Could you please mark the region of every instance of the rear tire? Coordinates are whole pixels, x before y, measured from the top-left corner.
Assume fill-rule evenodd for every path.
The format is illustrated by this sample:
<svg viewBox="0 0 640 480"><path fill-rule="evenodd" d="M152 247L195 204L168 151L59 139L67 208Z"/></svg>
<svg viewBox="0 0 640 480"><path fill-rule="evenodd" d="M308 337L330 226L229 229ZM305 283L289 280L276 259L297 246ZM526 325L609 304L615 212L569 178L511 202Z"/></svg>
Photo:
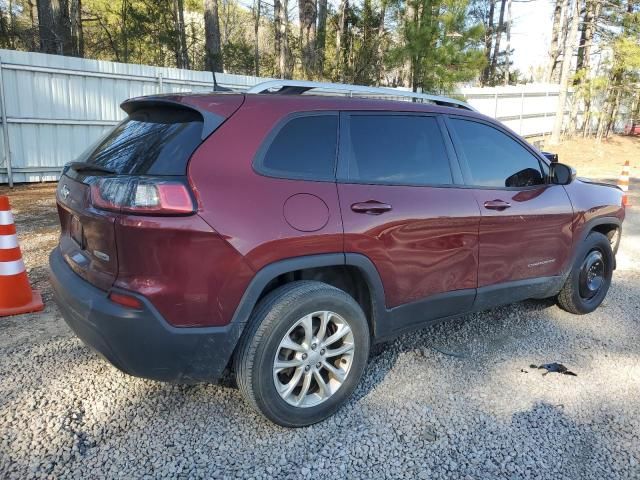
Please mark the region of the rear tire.
<svg viewBox="0 0 640 480"><path fill-rule="evenodd" d="M557 299L559 306L570 313L579 314L586 314L595 310L605 298L611 283L614 261L614 256L609 238L598 232L590 232L581 246L571 271Z"/></svg>
<svg viewBox="0 0 640 480"><path fill-rule="evenodd" d="M368 359L370 340L368 325L363 311L354 299L343 291L326 284L314 281L296 281L278 288L261 300L253 314L234 356L234 364L238 386L245 399L258 411L273 422L286 427L302 427L322 421L331 415L351 396L362 376Z"/></svg>

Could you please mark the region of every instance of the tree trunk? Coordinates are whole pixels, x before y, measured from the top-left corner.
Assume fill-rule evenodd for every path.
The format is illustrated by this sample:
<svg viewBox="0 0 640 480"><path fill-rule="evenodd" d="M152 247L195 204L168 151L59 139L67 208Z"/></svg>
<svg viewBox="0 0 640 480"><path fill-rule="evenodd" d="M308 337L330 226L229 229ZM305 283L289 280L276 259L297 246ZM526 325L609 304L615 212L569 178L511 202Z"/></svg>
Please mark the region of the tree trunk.
<svg viewBox="0 0 640 480"><path fill-rule="evenodd" d="M190 69L190 60L188 54L188 50L186 36L186 28L184 18L184 0L178 0L178 15L180 27L179 31L180 33L180 39L182 51L181 54L183 61L183 68Z"/></svg>
<svg viewBox="0 0 640 480"><path fill-rule="evenodd" d="M9 0L8 5L8 20L6 24L5 35L6 33L7 43L10 49L15 49L16 31L15 26L14 13L14 9L13 0ZM2 20L1 15L0 16L0 20Z"/></svg>
<svg viewBox="0 0 640 480"><path fill-rule="evenodd" d="M56 24L56 35L60 42L58 48L59 53L63 55L73 55L74 51L72 39L72 29L69 4L69 0L59 0L56 2L52 2Z"/></svg>
<svg viewBox="0 0 640 480"><path fill-rule="evenodd" d="M577 60L577 69L583 69L588 74L590 69L591 51L594 35L596 28L596 23L599 17L602 4L599 0L586 0L586 4L583 29L581 33L581 37Z"/></svg>
<svg viewBox="0 0 640 480"><path fill-rule="evenodd" d="M347 57L346 45L347 41L347 13L349 8L349 4L348 0L341 0L339 15L339 24L336 37L337 70L342 83L345 80Z"/></svg>
<svg viewBox="0 0 640 480"><path fill-rule="evenodd" d="M577 129L579 109L581 97L584 97L585 107L585 116L590 107L589 102L590 94L585 94L583 86L588 79L590 64L590 59L591 39L593 35L594 23L594 3L599 0L586 0L583 9L579 43L577 52L576 69L577 74L574 81L574 94L572 98L572 106L568 131L570 136L574 135ZM584 123L586 118L582 118Z"/></svg>
<svg viewBox="0 0 640 480"><path fill-rule="evenodd" d="M280 0L274 0L274 55L276 66L277 75L279 78L283 78L282 71L280 64L279 59L281 48L281 15L282 5Z"/></svg>
<svg viewBox="0 0 640 480"><path fill-rule="evenodd" d="M40 52L45 53L56 53L56 47L53 12L51 4L51 0L37 0L38 24L38 28L40 40Z"/></svg>
<svg viewBox="0 0 640 480"><path fill-rule="evenodd" d="M174 0L173 4L174 10L175 32L176 32L175 47L176 67L182 69L189 69L190 65L187 47L185 26L184 17L184 0Z"/></svg>
<svg viewBox="0 0 640 480"><path fill-rule="evenodd" d="M598 124L597 134L596 134L598 142L604 137L608 136L616 116L622 88L622 71L618 69L613 72L608 89L605 105L604 117L601 113Z"/></svg>
<svg viewBox="0 0 640 480"><path fill-rule="evenodd" d="M223 72L223 60L221 46L220 26L219 21L218 0L204 0L205 45L205 67L208 71L215 72Z"/></svg>
<svg viewBox="0 0 640 480"><path fill-rule="evenodd" d="M498 25L496 29L496 35L493 54L492 55L489 73L489 79L493 79L495 76L498 58L500 50L501 37L504 30L504 18L506 2L508 0L500 0L501 2L499 21Z"/></svg>
<svg viewBox="0 0 640 480"><path fill-rule="evenodd" d="M316 27L317 13L315 0L298 0L299 12L299 29L301 57L303 70L305 77L309 79L314 77L316 64Z"/></svg>
<svg viewBox="0 0 640 480"><path fill-rule="evenodd" d="M569 31L567 35L567 40L565 45L560 78L560 89L556 113L553 130L550 139L550 144L555 145L559 143L564 121L564 115L569 85L569 81L571 74L572 58L576 48L578 27L580 20L579 0L574 0L572 7L573 14L571 20Z"/></svg>
<svg viewBox="0 0 640 480"><path fill-rule="evenodd" d="M318 0L318 20L317 43L317 64L316 71L321 78L324 70L326 38L327 4L327 0Z"/></svg>
<svg viewBox="0 0 640 480"><path fill-rule="evenodd" d="M384 72L384 58L385 44L383 40L385 32L385 24L386 10L387 4L386 0L382 0L381 5L380 17L379 22L377 36L378 47L377 54L377 85L381 85L382 76Z"/></svg>
<svg viewBox="0 0 640 480"><path fill-rule="evenodd" d="M547 82L557 82L559 79L559 61L561 50L561 44L560 40L563 34L563 24L566 25L566 19L563 23L563 17L566 18L568 11L568 0L556 0L554 11L553 24L551 43L549 56L550 56L549 64L546 78Z"/></svg>
<svg viewBox="0 0 640 480"><path fill-rule="evenodd" d="M36 6L34 0L29 0L28 5L29 15L31 28L30 29L29 41L30 45L30 51L37 51L39 47L38 43L37 30L38 29L36 17L37 13Z"/></svg>
<svg viewBox="0 0 640 480"><path fill-rule="evenodd" d="M591 69L591 49L593 41L593 36L596 29L596 23L598 20L600 13L601 3L597 0L593 0L593 17L587 26L587 31L583 48L583 55L582 68L585 73L583 81L586 81ZM582 126L582 130L583 138L591 134L591 120L592 116L591 112L592 94L592 88L589 82L587 94L585 95L584 118ZM600 63L599 63L594 76L598 76L600 68Z"/></svg>
<svg viewBox="0 0 640 480"><path fill-rule="evenodd" d="M4 16L4 12L2 8L0 8L0 48L13 48L11 45L11 37L10 26L11 20L5 20ZM10 10L9 15L10 17Z"/></svg>
<svg viewBox="0 0 640 480"><path fill-rule="evenodd" d="M640 122L640 94L639 94L636 100L636 105L634 111L633 118L632 116L632 121L636 122Z"/></svg>
<svg viewBox="0 0 640 480"><path fill-rule="evenodd" d="M488 17L488 23L487 28L485 34L485 49L486 65L483 70L481 78L481 83L483 87L488 83L490 72L490 67L492 55L492 50L494 31L494 18L496 0L490 0L490 7Z"/></svg>
<svg viewBox="0 0 640 480"><path fill-rule="evenodd" d="M506 33L506 37L507 44L506 46L505 65L504 86L509 85L510 60L511 38L512 11L512 0L507 0L507 12Z"/></svg>
<svg viewBox="0 0 640 480"><path fill-rule="evenodd" d="M128 27L127 23L128 19L128 8L129 4L128 0L123 0L121 8L121 23L122 27L121 30L123 54L123 59L124 63L128 63L129 59Z"/></svg>
<svg viewBox="0 0 640 480"><path fill-rule="evenodd" d="M259 42L259 30L261 7L260 0L254 0L253 16L254 20L254 73L257 78L260 74L259 73L260 69Z"/></svg>
<svg viewBox="0 0 640 480"><path fill-rule="evenodd" d="M82 4L81 0L71 0L70 14L71 26L71 30L72 56L84 57L84 37L82 21Z"/></svg>
<svg viewBox="0 0 640 480"><path fill-rule="evenodd" d="M622 86L620 85L616 90L613 104L606 126L605 134L605 138L609 136L613 127L614 127L620 104L621 97L622 91Z"/></svg>
<svg viewBox="0 0 640 480"><path fill-rule="evenodd" d="M588 25L591 20L591 0L584 0L583 9L581 12L582 21L579 27L579 35L580 39L578 45L576 64L576 71L580 71L583 67L584 59L585 58L584 51L584 47L586 42L586 38Z"/></svg>
<svg viewBox="0 0 640 480"><path fill-rule="evenodd" d="M403 66L405 81L404 86L415 91L415 54L410 50ZM406 7L402 21L404 25L405 33L405 41L407 45L409 42L408 33L406 30L408 25L416 25L417 21L417 16L416 3L414 0L410 0L406 2Z"/></svg>
<svg viewBox="0 0 640 480"><path fill-rule="evenodd" d="M280 24L280 46L278 62L281 78L292 78L292 70L293 66L291 60L291 54L289 44L289 30L288 7L288 0L281 0L280 19L279 26Z"/></svg>

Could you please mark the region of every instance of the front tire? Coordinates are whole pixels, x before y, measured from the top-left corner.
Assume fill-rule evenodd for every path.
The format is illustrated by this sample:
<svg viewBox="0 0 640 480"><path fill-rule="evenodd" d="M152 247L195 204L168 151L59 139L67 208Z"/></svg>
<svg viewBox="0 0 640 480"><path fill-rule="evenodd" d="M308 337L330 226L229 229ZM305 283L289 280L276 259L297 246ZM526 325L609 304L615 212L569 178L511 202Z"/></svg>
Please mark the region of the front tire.
<svg viewBox="0 0 640 480"><path fill-rule="evenodd" d="M345 292L329 285L314 281L296 281L278 288L261 300L252 316L234 357L237 383L243 395L252 406L270 420L284 427L302 427L322 421L334 413L351 395L362 377L369 353L370 339L368 325L363 311L354 299Z"/></svg>
<svg viewBox="0 0 640 480"><path fill-rule="evenodd" d="M611 283L614 261L614 255L609 238L598 232L590 232L581 246L571 272L558 296L558 306L571 313L578 314L585 314L594 311L602 302L606 296Z"/></svg>

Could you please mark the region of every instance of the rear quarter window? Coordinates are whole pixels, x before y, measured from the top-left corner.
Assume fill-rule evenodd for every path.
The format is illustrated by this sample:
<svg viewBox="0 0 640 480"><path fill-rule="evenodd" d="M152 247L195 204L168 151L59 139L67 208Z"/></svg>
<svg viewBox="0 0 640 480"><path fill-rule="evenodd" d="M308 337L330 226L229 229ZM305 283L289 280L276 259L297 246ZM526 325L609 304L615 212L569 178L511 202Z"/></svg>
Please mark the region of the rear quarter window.
<svg viewBox="0 0 640 480"><path fill-rule="evenodd" d="M288 119L270 134L254 162L255 169L261 174L281 178L327 181L333 181L335 177L335 169L337 149L338 114L328 113L324 114L306 114Z"/></svg>
<svg viewBox="0 0 640 480"><path fill-rule="evenodd" d="M189 158L200 144L203 126L202 116L197 111L175 108L150 108L133 112L113 130L82 160L87 163L96 165L113 171L118 174L151 175L185 175Z"/></svg>

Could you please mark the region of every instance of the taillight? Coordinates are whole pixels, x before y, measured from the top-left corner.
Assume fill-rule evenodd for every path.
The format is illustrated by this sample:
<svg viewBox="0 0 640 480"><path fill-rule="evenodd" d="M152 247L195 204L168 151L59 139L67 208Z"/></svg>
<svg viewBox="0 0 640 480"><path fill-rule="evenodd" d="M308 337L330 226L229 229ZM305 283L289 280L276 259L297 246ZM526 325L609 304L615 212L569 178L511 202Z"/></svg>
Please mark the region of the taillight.
<svg viewBox="0 0 640 480"><path fill-rule="evenodd" d="M130 295L112 292L107 297L113 302L126 307L138 310L142 310L143 306L141 301L135 297Z"/></svg>
<svg viewBox="0 0 640 480"><path fill-rule="evenodd" d="M91 200L94 207L101 209L133 214L182 215L194 213L196 209L188 185L179 180L142 177L107 177L97 179L91 186Z"/></svg>

